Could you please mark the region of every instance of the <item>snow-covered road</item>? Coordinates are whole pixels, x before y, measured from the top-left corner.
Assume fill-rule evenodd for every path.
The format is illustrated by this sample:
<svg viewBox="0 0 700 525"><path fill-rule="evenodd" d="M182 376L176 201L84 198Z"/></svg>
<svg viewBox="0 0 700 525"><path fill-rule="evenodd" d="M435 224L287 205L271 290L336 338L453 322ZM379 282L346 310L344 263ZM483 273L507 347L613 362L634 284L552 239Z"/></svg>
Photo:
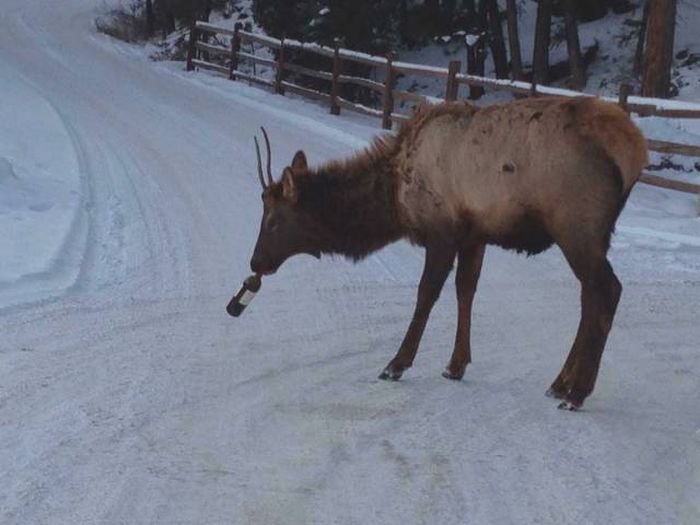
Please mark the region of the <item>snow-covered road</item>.
<svg viewBox="0 0 700 525"><path fill-rule="evenodd" d="M151 63L139 52L94 33L93 19L103 0L4 0L0 20L0 115L15 115L0 127L0 189L14 187L11 214L0 196L0 231L15 238L0 243L14 271L0 272L0 524L466 524L700 524L700 223L691 197L638 185L622 217L610 256L625 289L595 393L580 413L562 413L543 394L563 362L578 321L578 286L557 250L529 259L490 249L475 306L474 361L462 383L448 382L439 376L452 348L456 311L452 292L448 287L432 316L416 365L396 384L374 379L395 351L410 318L423 253L400 243L357 265L339 260L294 259L264 283L262 292L242 318L232 321L223 308L246 274L261 209L251 138L261 124L269 130L277 170L302 146L314 163L363 146L377 129L359 118L329 116L323 108L201 74L187 74L174 65ZM33 185L53 180L47 206L25 208L16 178ZM12 212L33 221L35 234L16 237ZM23 149L7 145L29 135L37 141Z"/></svg>

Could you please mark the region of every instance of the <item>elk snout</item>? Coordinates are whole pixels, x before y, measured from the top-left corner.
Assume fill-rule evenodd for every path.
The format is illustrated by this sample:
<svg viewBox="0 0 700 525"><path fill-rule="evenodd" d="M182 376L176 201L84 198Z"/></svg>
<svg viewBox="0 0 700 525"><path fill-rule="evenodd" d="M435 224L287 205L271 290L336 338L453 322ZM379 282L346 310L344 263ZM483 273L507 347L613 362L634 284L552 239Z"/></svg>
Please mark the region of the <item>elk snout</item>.
<svg viewBox="0 0 700 525"><path fill-rule="evenodd" d="M253 254L250 263L251 270L255 273L261 275L268 275L273 273L278 269L279 264L272 261L272 258L268 254L262 253L260 249L256 249Z"/></svg>
<svg viewBox="0 0 700 525"><path fill-rule="evenodd" d="M251 259L250 263L251 271L257 274L262 274L266 273L265 263L260 255L256 253Z"/></svg>

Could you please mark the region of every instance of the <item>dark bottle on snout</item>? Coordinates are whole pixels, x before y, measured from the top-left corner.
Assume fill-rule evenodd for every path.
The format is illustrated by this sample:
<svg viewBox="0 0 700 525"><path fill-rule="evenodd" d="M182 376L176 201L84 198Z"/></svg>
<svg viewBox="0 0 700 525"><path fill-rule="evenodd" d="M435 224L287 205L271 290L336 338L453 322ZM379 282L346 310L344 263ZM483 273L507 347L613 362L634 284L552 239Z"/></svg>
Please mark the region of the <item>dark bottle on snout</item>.
<svg viewBox="0 0 700 525"><path fill-rule="evenodd" d="M226 309L229 315L236 317L240 316L243 311L250 303L260 289L261 287L261 278L258 274L254 274L245 279L241 288L235 296L231 300L227 306Z"/></svg>

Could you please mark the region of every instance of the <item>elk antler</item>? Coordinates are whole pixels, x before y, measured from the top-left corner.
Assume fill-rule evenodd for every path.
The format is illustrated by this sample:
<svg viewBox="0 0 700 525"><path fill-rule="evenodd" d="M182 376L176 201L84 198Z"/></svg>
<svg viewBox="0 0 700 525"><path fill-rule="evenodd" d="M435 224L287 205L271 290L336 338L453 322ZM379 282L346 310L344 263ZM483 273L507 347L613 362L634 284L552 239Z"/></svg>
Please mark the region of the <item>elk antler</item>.
<svg viewBox="0 0 700 525"><path fill-rule="evenodd" d="M264 190L275 183L274 182L271 170L271 149L268 135L264 127L261 128L265 140L266 148L266 157L267 162L266 169L268 182L266 183L264 179L262 167L262 162L259 145L257 137L254 137L257 159L257 166L259 179Z"/></svg>
<svg viewBox="0 0 700 525"><path fill-rule="evenodd" d="M259 179L261 183L263 190L267 187L263 176L262 165L260 150L257 138L258 137L254 137L257 159L257 166Z"/></svg>
<svg viewBox="0 0 700 525"><path fill-rule="evenodd" d="M271 150L270 143L267 132L264 127L261 127L262 132L265 140L267 153L267 170L268 184L271 185L273 184L273 178L271 170Z"/></svg>

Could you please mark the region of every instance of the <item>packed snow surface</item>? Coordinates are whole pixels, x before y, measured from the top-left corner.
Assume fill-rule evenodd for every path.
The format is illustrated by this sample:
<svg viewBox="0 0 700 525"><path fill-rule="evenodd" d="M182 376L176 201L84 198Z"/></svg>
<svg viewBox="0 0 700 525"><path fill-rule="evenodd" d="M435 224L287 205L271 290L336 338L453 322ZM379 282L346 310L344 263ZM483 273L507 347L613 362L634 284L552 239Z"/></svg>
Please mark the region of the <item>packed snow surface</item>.
<svg viewBox="0 0 700 525"><path fill-rule="evenodd" d="M700 524L700 221L693 196L637 185L620 220L610 257L625 288L595 393L579 413L560 412L543 394L563 362L578 322L578 286L557 249L533 259L489 249L475 306L473 329L474 362L461 383L439 377L452 347L456 314L451 282L434 312L415 366L396 384L374 379L397 348L410 317L422 260L422 251L401 242L356 265L337 259L294 258L264 285L241 319L228 318L223 308L246 274L262 208L251 138L263 124L272 138L274 170L279 173L299 147L316 163L362 148L376 131L376 122L353 116L331 117L324 108L204 74L182 72L182 64L152 64L140 51L95 34L93 20L104 0L4 0L0 25L0 399L0 523L7 524L491 524Z"/></svg>

